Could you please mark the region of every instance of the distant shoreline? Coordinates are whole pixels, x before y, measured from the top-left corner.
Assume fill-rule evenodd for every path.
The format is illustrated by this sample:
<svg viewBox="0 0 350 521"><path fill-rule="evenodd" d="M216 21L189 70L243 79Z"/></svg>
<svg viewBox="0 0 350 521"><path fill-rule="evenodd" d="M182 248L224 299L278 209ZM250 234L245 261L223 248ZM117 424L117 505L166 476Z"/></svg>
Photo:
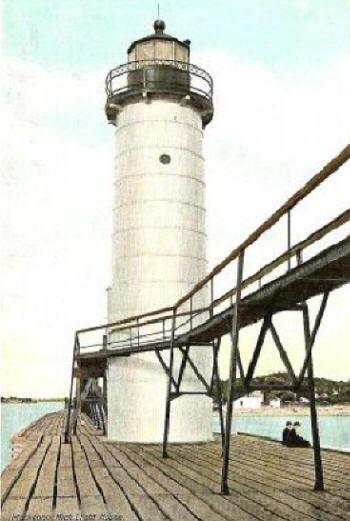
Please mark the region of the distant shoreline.
<svg viewBox="0 0 350 521"><path fill-rule="evenodd" d="M1 397L1 403L18 404L28 404L32 403L49 402L64 402L66 398L37 398L39 399L31 398L27 398L11 397L7 398L5 397Z"/></svg>
<svg viewBox="0 0 350 521"><path fill-rule="evenodd" d="M233 409L233 414L240 417L249 416L281 417L290 416L309 416L309 406L289 405L280 408L276 408L265 406L255 409ZM350 403L344 403L346 404L324 405L317 405L317 414L320 416L350 416ZM49 402L64 402L66 398L41 398L37 399L31 398L21 398L13 397L7 398L1 397L1 404L25 404ZM213 413L219 413L216 409Z"/></svg>
<svg viewBox="0 0 350 521"><path fill-rule="evenodd" d="M292 416L310 416L309 407L306 406L291 405L279 408L265 407L257 409L233 409L233 416L273 416L277 417ZM322 406L322 405L317 406L317 414L320 416L350 416L350 403L343 404Z"/></svg>

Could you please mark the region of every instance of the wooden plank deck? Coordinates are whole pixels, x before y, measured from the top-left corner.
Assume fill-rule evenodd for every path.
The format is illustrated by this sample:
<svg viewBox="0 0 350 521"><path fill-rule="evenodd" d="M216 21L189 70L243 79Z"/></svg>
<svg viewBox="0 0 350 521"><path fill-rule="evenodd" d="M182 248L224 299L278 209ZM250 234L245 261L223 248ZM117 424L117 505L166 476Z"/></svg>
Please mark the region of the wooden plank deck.
<svg viewBox="0 0 350 521"><path fill-rule="evenodd" d="M62 433L65 415L61 412L42 417L21 434L26 442L25 448L2 473L2 521L18 521L20 515L27 515L29 521L35 519L70 520L165 521L350 521L350 454L323 450L326 492L313 492L313 470L312 449L286 448L277 443L245 435L232 436L229 483L231 495L220 496L221 447L218 440L209 443L169 445L169 459L162 459L160 445L116 444L104 442L100 432L95 430L86 415L70 445L62 444Z"/></svg>

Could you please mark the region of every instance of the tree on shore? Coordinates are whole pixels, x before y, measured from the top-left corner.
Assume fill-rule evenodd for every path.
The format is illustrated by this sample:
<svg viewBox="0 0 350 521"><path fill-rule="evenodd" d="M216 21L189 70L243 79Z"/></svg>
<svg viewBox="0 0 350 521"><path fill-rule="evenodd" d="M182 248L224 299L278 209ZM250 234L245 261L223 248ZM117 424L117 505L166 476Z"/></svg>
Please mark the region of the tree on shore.
<svg viewBox="0 0 350 521"><path fill-rule="evenodd" d="M324 378L315 378L315 389L316 401L320 403L325 402L333 404L350 403L350 381L346 382L342 381L337 381ZM274 386L283 385L287 385L291 383L288 374L283 372L273 373L273 374L255 377L252 381L252 385L269 385ZM272 389L269 391L265 392L265 404L274 399L279 398L282 403L287 402L293 402L303 397L308 399L308 393L298 393L298 395L291 391L280 391ZM228 384L228 380L221 380L220 385L221 393L224 404L226 401ZM242 386L243 383L240 377L237 380L237 387ZM307 383L307 377L304 382Z"/></svg>

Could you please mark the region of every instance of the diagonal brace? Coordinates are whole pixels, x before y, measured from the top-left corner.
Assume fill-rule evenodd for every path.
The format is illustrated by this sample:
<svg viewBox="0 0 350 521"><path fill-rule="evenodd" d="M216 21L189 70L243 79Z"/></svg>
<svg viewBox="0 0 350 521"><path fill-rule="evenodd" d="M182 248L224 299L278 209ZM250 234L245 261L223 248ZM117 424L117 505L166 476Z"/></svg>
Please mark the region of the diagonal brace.
<svg viewBox="0 0 350 521"><path fill-rule="evenodd" d="M237 346L237 363L240 375L240 377L244 382L245 377L244 370L240 354L239 346ZM231 343L233 340L233 335L231 329L230 331Z"/></svg>
<svg viewBox="0 0 350 521"><path fill-rule="evenodd" d="M210 392L213 393L214 385L215 381L217 377L217 364L218 348L218 344L214 341L212 345L212 354L213 358L212 367L211 377L210 386Z"/></svg>
<svg viewBox="0 0 350 521"><path fill-rule="evenodd" d="M286 351L283 346L279 336L271 320L269 326L269 327L272 337L277 348L279 352L281 359L285 366L290 377L292 381L296 386L297 383L297 379L294 371Z"/></svg>
<svg viewBox="0 0 350 521"><path fill-rule="evenodd" d="M178 393L180 391L180 387L182 382L184 372L187 362L188 355L190 346L186 346L185 351L186 352L182 352L182 358L181 365L179 370L178 379L176 387Z"/></svg>
<svg viewBox="0 0 350 521"><path fill-rule="evenodd" d="M221 382L220 378L218 362L218 357L220 349L221 341L221 337L219 337L216 342L213 343L213 369L211 387L211 391L214 398L216 399L219 409L220 428L222 449L223 449L225 441L224 424L223 413L222 394L220 382Z"/></svg>
<svg viewBox="0 0 350 521"><path fill-rule="evenodd" d="M323 470L321 452L319 432L317 417L317 413L315 397L315 387L313 367L312 357L311 356L307 367L310 410L311 425L313 444L315 477L314 490L324 490L324 485ZM305 303L303 310L304 335L305 339L305 348L310 340L310 326L309 313L307 303Z"/></svg>
<svg viewBox="0 0 350 521"><path fill-rule="evenodd" d="M205 388L208 393L210 393L210 387L203 376L199 371L197 367L192 360L188 354L187 356L187 360L197 377L201 382ZM180 347L181 352L184 354L185 352L184 348Z"/></svg>
<svg viewBox="0 0 350 521"><path fill-rule="evenodd" d="M310 362L311 358L312 349L323 317L326 306L328 299L329 293L328 291L324 293L319 310L316 317L313 329L311 334L307 336L307 340L306 351L305 359L297 381L297 386L300 387L304 378L306 370Z"/></svg>
<svg viewBox="0 0 350 521"><path fill-rule="evenodd" d="M265 338L268 329L271 321L271 314L267 314L264 318L263 322L261 326L259 334L253 355L253 356L250 362L244 382L245 386L249 385L252 379L260 354Z"/></svg>
<svg viewBox="0 0 350 521"><path fill-rule="evenodd" d="M170 375L170 371L164 360L158 350L155 350L155 353L164 370L167 375L171 380L171 381L174 386L176 390L177 388L177 383L172 375Z"/></svg>
<svg viewBox="0 0 350 521"><path fill-rule="evenodd" d="M83 391L81 394L81 400L83 403L87 397L90 390L93 386L93 379L91 378L90 377L87 381Z"/></svg>
<svg viewBox="0 0 350 521"><path fill-rule="evenodd" d="M224 442L222 454L221 488L221 493L225 495L229 493L228 482L230 445L232 416L233 403L235 391L236 381L237 349L239 342L239 328L241 293L241 287L243 276L244 250L239 253L237 268L236 291L236 300L232 320L232 338L230 358L230 367L227 397L226 416Z"/></svg>

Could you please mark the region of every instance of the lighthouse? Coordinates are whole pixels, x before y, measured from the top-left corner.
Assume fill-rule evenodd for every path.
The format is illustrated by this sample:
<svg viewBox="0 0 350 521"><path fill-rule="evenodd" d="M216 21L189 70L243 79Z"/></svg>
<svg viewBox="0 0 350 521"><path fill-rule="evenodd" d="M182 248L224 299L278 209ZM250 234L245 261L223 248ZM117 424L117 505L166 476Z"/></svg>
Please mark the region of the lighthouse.
<svg viewBox="0 0 350 521"><path fill-rule="evenodd" d="M115 126L115 164L113 186L112 282L108 295L108 320L112 322L172 305L206 275L207 265L206 252L205 179L204 174L203 137L205 128L213 116L213 81L207 72L190 62L190 42L166 34L164 21L157 19L154 23L154 33L131 43L127 51L127 62L110 71L106 79L106 113L108 122ZM108 411L108 439L114 441L152 443L161 442L163 435L167 382L167 377L155 354L151 352L124 357L109 358L107 373ZM169 435L169 442L198 442L212 439L212 405L210 397L186 395L172 402L172 416ZM210 365L209 352L202 349L193 354L204 374ZM189 388L199 384L191 373L184 375L184 383ZM207 305L206 296L205 291L195 303L198 308ZM115 338L110 331L110 343Z"/></svg>

